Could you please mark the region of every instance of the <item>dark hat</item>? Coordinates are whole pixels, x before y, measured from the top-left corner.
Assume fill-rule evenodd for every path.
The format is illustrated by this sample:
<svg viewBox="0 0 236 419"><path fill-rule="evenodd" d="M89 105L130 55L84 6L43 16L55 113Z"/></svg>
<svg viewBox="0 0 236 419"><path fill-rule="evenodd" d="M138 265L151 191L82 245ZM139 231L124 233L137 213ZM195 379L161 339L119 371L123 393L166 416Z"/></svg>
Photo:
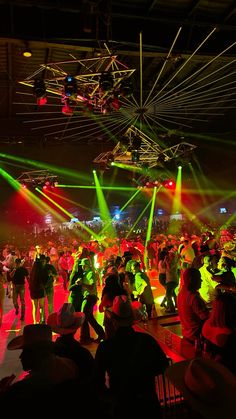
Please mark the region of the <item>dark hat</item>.
<svg viewBox="0 0 236 419"><path fill-rule="evenodd" d="M75 312L73 305L69 303L64 303L60 309L56 312L52 313L48 316L47 323L47 324L51 327L52 331L62 335L68 334L75 333L78 328L82 325L85 319L85 317L84 313L80 312Z"/></svg>
<svg viewBox="0 0 236 419"><path fill-rule="evenodd" d="M14 338L8 343L7 348L10 350L23 349L25 346L35 344L52 342L52 331L50 327L48 325L44 324L29 324L31 325L26 325L23 330L23 335L20 335Z"/></svg>
<svg viewBox="0 0 236 419"><path fill-rule="evenodd" d="M137 320L141 320L143 315L142 307L141 303L137 301L131 302L127 296L125 295L119 295L114 298L112 307L105 312L108 314L108 317L112 318L121 326L130 326Z"/></svg>
<svg viewBox="0 0 236 419"><path fill-rule="evenodd" d="M174 364L167 368L166 373L167 376L170 380L182 394L194 410L200 413L205 419L221 419L224 417L228 419L235 419L236 387L236 377L224 366L218 362L208 359L197 358L190 361L182 361Z"/></svg>

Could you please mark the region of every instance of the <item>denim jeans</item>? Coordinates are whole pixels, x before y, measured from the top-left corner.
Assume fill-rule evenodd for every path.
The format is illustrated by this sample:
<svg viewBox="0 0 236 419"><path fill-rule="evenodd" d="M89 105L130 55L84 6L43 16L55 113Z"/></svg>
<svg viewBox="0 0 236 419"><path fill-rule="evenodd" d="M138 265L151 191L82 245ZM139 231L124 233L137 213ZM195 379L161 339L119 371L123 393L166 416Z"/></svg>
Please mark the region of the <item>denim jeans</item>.
<svg viewBox="0 0 236 419"><path fill-rule="evenodd" d="M19 308L18 300L18 296L20 297L21 307L21 316L24 316L25 314L25 285L23 284L13 284L13 304L16 310L20 309Z"/></svg>
<svg viewBox="0 0 236 419"><path fill-rule="evenodd" d="M97 321L94 317L93 312L94 307L98 299L96 295L89 295L83 300L82 307L82 311L84 312L85 316L85 320L81 327L81 340L86 340L90 338L90 334L89 325L94 329L99 338L104 339L105 337L105 333L103 328Z"/></svg>

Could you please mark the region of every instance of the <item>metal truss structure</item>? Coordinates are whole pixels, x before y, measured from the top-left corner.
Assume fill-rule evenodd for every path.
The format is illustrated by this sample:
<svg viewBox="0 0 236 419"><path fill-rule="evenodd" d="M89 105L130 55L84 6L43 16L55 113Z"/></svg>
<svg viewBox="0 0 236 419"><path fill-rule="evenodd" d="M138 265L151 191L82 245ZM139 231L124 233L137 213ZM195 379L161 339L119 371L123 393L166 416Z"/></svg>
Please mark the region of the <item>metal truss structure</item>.
<svg viewBox="0 0 236 419"><path fill-rule="evenodd" d="M163 149L160 145L137 128L133 126L129 127L121 141L119 141L113 149L109 151L101 153L93 160L93 163L99 165L108 169L111 162L121 163L131 165L150 168L161 165L162 166L169 160L180 158L192 152L197 147L194 145L186 142L182 142L169 148ZM136 153L135 158L134 157L134 152Z"/></svg>
<svg viewBox="0 0 236 419"><path fill-rule="evenodd" d="M28 186L30 185L37 186L44 185L48 182L50 185L55 184L58 180L57 176L52 174L47 170L35 170L31 171L23 172L17 179L18 183L24 184Z"/></svg>
<svg viewBox="0 0 236 419"><path fill-rule="evenodd" d="M93 58L79 59L73 57L72 60L43 64L34 72L25 79L18 82L34 89L35 85L35 81L39 80L44 82L46 94L49 93L59 97L64 105L66 100L70 100L70 106L73 107L73 111L81 111L81 109L87 109L103 113L110 111L114 111L118 110L119 106L116 101L125 94L122 83L127 81L128 78L134 73L135 69L130 69L124 64L117 59L117 55L108 54L106 55ZM67 76L73 77L76 81L76 93L69 98L66 96L65 87L65 80ZM112 78L111 88L101 89L101 78L107 76Z"/></svg>

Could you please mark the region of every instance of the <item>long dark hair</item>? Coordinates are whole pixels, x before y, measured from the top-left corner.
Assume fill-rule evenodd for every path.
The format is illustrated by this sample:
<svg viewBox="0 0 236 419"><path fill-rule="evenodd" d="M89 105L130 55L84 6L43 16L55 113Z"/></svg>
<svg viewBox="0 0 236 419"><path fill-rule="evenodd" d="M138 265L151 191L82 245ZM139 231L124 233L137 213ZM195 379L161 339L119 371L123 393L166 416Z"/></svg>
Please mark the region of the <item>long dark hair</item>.
<svg viewBox="0 0 236 419"><path fill-rule="evenodd" d="M111 301L112 300L118 295L121 295L125 293L120 284L118 275L112 274L110 275L108 275L105 280L105 285L102 291L102 297L103 297L105 293Z"/></svg>

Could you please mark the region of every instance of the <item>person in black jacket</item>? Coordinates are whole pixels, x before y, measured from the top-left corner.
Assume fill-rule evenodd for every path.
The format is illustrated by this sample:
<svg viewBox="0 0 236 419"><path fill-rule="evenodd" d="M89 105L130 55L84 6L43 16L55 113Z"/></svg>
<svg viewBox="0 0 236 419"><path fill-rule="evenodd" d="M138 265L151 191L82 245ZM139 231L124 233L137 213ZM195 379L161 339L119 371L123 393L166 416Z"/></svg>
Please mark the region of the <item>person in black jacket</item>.
<svg viewBox="0 0 236 419"><path fill-rule="evenodd" d="M20 297L21 307L21 315L20 320L24 320L25 316L25 280L28 278L29 274L28 270L23 266L22 267L22 262L20 258L15 259L15 268L11 271L10 276L12 281L13 289L13 302L15 309L15 314L18 315L19 311L18 297Z"/></svg>
<svg viewBox="0 0 236 419"><path fill-rule="evenodd" d="M68 289L70 293L68 298L68 302L72 304L76 313L81 311L81 309L83 299L82 288L82 284L77 282L77 280L82 278L83 276L83 271L81 263L81 254L79 251L75 253L74 258L74 263L72 271L70 275Z"/></svg>

